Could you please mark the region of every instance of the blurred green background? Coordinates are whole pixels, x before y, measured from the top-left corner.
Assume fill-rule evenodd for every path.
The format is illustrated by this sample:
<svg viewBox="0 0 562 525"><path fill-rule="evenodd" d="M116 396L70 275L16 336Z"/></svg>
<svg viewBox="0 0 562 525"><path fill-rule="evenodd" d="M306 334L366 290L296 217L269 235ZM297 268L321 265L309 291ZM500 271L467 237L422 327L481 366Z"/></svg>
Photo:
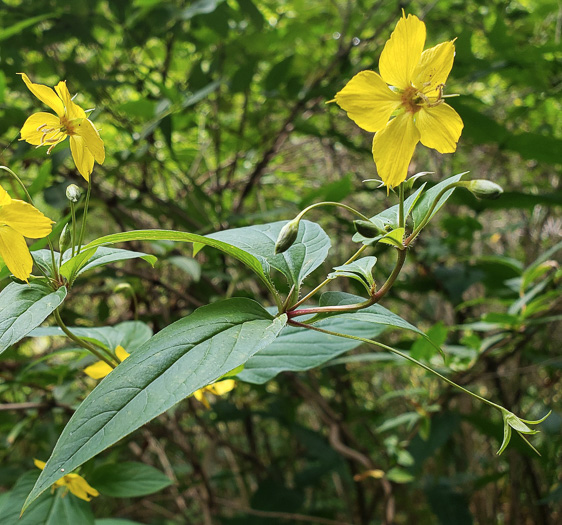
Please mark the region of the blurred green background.
<svg viewBox="0 0 562 525"><path fill-rule="evenodd" d="M484 203L458 191L413 249L402 277L383 304L429 333L451 356L454 379L530 420L554 410L532 441L543 454L538 458L516 435L504 456L496 457L503 429L498 415L450 390L421 370L360 348L314 371L282 374L263 386L239 383L234 392L205 411L190 399L85 466L85 474L107 461L141 461L164 471L175 484L151 496L120 500L102 496L91 503L96 518L120 517L148 524L375 523L422 524L555 524L562 520L561 299L560 286L562 135L562 5L559 0L322 1L316 0L200 0L192 2L149 0L5 0L0 7L0 162L21 175L41 210L61 224L70 213L64 191L70 182L86 187L71 160L67 142L50 154L18 141L21 125L32 112L47 110L32 96L17 73L24 72L35 82L53 86L62 78L100 130L108 154L103 166L96 166L87 240L112 232L145 228L168 228L204 234L223 229L291 218L306 205L323 200L344 201L373 216L397 199L363 180L377 177L370 151L371 134L360 131L335 104L326 105L354 74L364 69L377 69L379 53L404 9L427 22L427 47L456 38L456 59L445 91L462 95L448 100L466 124L456 154L444 156L418 146L410 172L430 171L429 184L461 171L499 183L506 191L500 200ZM156 331L202 305L226 296L243 295L265 299L265 293L240 266L209 249L195 260L187 247L167 243L128 244L160 257L155 269L137 262L103 270L77 285L62 314L69 325L108 326L137 317ZM36 339L5 353L0 362L0 401L5 404L37 403L33 409L0 409L0 490L8 491L36 457L46 459L70 413L91 388L70 353L52 354L62 343ZM317 211L311 214L334 239L325 273L354 253L350 215ZM382 339L432 362L433 351L407 335L388 334ZM370 466L387 473L385 479L353 480ZM394 263L381 252L379 283ZM20 190L3 174L0 183L16 196ZM337 282L340 290L361 293L351 282ZM310 289L325 276L319 270L309 281Z"/></svg>

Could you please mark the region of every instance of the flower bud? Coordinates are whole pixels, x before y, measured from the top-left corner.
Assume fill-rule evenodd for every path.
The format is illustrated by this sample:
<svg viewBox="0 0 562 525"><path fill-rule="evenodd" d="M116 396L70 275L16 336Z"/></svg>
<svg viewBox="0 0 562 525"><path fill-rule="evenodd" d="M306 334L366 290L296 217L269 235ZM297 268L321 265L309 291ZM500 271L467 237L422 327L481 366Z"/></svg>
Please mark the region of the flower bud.
<svg viewBox="0 0 562 525"><path fill-rule="evenodd" d="M279 234L275 245L275 249L274 253L278 254L282 253L286 251L292 246L296 239L298 235L299 225L300 219L296 218L286 224L282 229Z"/></svg>
<svg viewBox="0 0 562 525"><path fill-rule="evenodd" d="M468 181L462 185L474 194L477 198L482 199L497 199L503 192L502 187L495 183L490 181L481 179L476 180Z"/></svg>
<svg viewBox="0 0 562 525"><path fill-rule="evenodd" d="M64 226L59 239L59 249L61 257L64 253L70 246L71 242L71 230L68 223Z"/></svg>
<svg viewBox="0 0 562 525"><path fill-rule="evenodd" d="M367 238L373 238L380 235L384 235L386 232L384 228L384 224L380 221L376 221L356 220L354 224L356 231L361 235Z"/></svg>
<svg viewBox="0 0 562 525"><path fill-rule="evenodd" d="M80 198L82 193L80 189L77 185L73 184L70 184L66 189L66 195L67 199L73 203L77 203L78 202Z"/></svg>

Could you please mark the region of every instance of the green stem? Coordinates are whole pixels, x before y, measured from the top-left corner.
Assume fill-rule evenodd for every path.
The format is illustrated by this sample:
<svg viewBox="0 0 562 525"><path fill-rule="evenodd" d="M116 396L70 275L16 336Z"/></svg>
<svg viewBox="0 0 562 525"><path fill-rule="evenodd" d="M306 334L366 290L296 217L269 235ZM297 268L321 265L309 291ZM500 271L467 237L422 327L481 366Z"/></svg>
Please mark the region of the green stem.
<svg viewBox="0 0 562 525"><path fill-rule="evenodd" d="M91 175L88 181L88 185L85 202L84 207L84 212L83 212L81 228L79 238L78 245L77 254L79 254L82 246L85 230L88 212L90 197L92 184L91 181Z"/></svg>
<svg viewBox="0 0 562 525"><path fill-rule="evenodd" d="M370 219L358 211L351 207L341 203L337 202L325 201L327 202L322 202L314 204L309 206L303 210L297 215L296 219L301 220L304 215L309 211L315 208L323 206L333 206L340 207L349 211L360 217L360 218L364 220L369 221Z"/></svg>
<svg viewBox="0 0 562 525"><path fill-rule="evenodd" d="M310 292L298 301L298 302L291 306L291 310L295 309L313 296L322 288L329 283L332 279L327 278L315 288ZM368 247L367 245L363 245L351 258L347 260L344 264L345 265L349 264L357 259Z"/></svg>
<svg viewBox="0 0 562 525"><path fill-rule="evenodd" d="M72 220L72 228L71 237L72 249L71 253L73 258L75 256L76 244L76 222L75 203L72 201L70 201L70 205Z"/></svg>
<svg viewBox="0 0 562 525"><path fill-rule="evenodd" d="M399 214L398 220L399 224L399 228L405 228L405 222L404 201L405 195L404 182L402 182L399 186L399 206L398 210Z"/></svg>
<svg viewBox="0 0 562 525"><path fill-rule="evenodd" d="M295 310L296 306L286 313L289 319L302 315L317 314L328 312L338 312L340 313L354 311L372 306L381 300L391 288L396 280L405 262L407 253L407 249L398 250L397 261L395 266L391 274L382 287L367 300L363 302L347 305L342 305L322 307L314 307L297 310Z"/></svg>
<svg viewBox="0 0 562 525"><path fill-rule="evenodd" d="M8 172L18 183L24 192L30 204L35 207L33 200L27 189L25 185L18 175L6 166L0 166L0 169ZM58 268L56 264L55 256L54 252L54 248L51 241L49 236L47 236L47 240L48 244L51 254L51 260L53 271L53 275L56 281L60 280L59 279Z"/></svg>
<svg viewBox="0 0 562 525"><path fill-rule="evenodd" d="M68 329L61 318L60 313L57 308L54 312L54 316L57 323L64 333L72 340L82 347L86 349L96 356L99 359L103 361L113 368L117 365L114 363L102 353L91 344L77 336Z"/></svg>
<svg viewBox="0 0 562 525"><path fill-rule="evenodd" d="M324 329L311 325L290 320L289 323L291 325L313 330L327 334L349 339L360 341L371 345L380 347L413 363L421 367L427 371L435 375L453 387L458 389L471 396L478 399L492 407L501 411L504 410L502 407L462 387L430 367L424 363L417 360L409 355L402 352L396 349L379 342L361 337L344 334Z"/></svg>

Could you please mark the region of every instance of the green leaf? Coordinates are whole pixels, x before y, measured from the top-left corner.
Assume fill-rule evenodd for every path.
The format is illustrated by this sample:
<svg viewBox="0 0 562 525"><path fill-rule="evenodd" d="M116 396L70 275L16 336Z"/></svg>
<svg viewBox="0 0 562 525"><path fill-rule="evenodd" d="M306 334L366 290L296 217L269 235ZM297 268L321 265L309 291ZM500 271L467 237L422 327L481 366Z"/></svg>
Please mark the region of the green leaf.
<svg viewBox="0 0 562 525"><path fill-rule="evenodd" d="M412 212L412 216L414 223L414 227L417 227L426 215L435 202L439 194L444 188L453 183L460 181L463 176L469 172L463 172L463 173L455 175L444 180L434 186L422 195L419 200L415 205ZM453 188L443 194L443 195L439 200L428 219L429 220L437 213L446 202L452 194L455 188Z"/></svg>
<svg viewBox="0 0 562 525"><path fill-rule="evenodd" d="M122 242L141 240L165 240L179 242L186 242L197 243L215 248L225 253L234 257L244 264L254 272L267 287L274 296L278 298L278 294L268 276L269 268L265 260L259 259L250 253L231 244L218 240L212 238L189 233L169 230L138 230L127 232L119 233L106 236L96 239L83 248L88 249L98 246L114 244Z"/></svg>
<svg viewBox="0 0 562 525"><path fill-rule="evenodd" d="M81 251L81 253L67 260L65 256L69 255L71 252L67 251L63 257L63 263L60 269L60 273L72 283L78 276L89 270L102 266L113 263L137 258L141 258L153 266L157 259L155 256L139 252L101 246L95 249L89 249Z"/></svg>
<svg viewBox="0 0 562 525"><path fill-rule="evenodd" d="M238 379L252 384L263 384L282 372L287 371L299 372L311 369L321 365L363 343L359 341L351 340L299 327L286 326L275 341L254 355L245 365L244 370L237 375ZM340 315L317 322L315 326L328 330L347 333L366 338L373 338L378 336L386 329L385 325L346 319ZM308 317L304 316L300 320Z"/></svg>
<svg viewBox="0 0 562 525"><path fill-rule="evenodd" d="M286 323L286 315L274 318L257 303L249 299L237 298L219 302L199 308L192 314L168 326L144 344L105 378L81 404L63 431L47 464L26 502L26 507L66 473L71 472L88 460L188 396L244 363L253 355L270 344L277 336Z"/></svg>
<svg viewBox="0 0 562 525"><path fill-rule="evenodd" d="M351 263L335 267L334 268L335 272L331 273L328 277L335 278L341 276L345 276L357 279L365 285L368 292L370 292L371 287L374 283L373 270L378 258L372 256L368 256L356 260Z"/></svg>
<svg viewBox="0 0 562 525"><path fill-rule="evenodd" d="M172 481L165 474L151 466L142 463L134 462L125 462L123 463L114 463L101 466L88 476L88 482L101 493L108 496L120 498L133 497L138 497L155 493L171 485Z"/></svg>
<svg viewBox="0 0 562 525"><path fill-rule="evenodd" d="M398 467L393 467L386 473L385 477L389 480L393 482L401 484L413 482L415 478L408 472Z"/></svg>
<svg viewBox="0 0 562 525"><path fill-rule="evenodd" d="M281 230L289 221L282 221L261 225L226 230L208 235L207 238L219 240L240 248L253 255L262 262L264 269L271 266L281 272L287 279L290 286L294 285L298 288L305 278L325 260L331 245L329 238L319 225L303 219L300 223L297 239L288 250L280 254L275 255L274 250L277 238Z"/></svg>
<svg viewBox="0 0 562 525"><path fill-rule="evenodd" d="M400 228L397 228L389 232L381 238L378 242L381 243L388 244L393 246L397 246L401 247L403 245L403 241L405 230L404 226Z"/></svg>
<svg viewBox="0 0 562 525"><path fill-rule="evenodd" d="M26 498L39 476L39 470L27 472L19 479L2 509L2 516L1 521L2 525L94 525L94 518L90 506L87 502L81 500L70 494L63 495L67 490L59 487L54 494L45 493L32 503L20 519L20 513Z"/></svg>
<svg viewBox="0 0 562 525"><path fill-rule="evenodd" d="M92 339L100 343L109 350L113 350L119 345L123 347L127 352L131 353L152 337L152 329L144 323L139 321L126 321L111 327L69 327L72 332L80 337L88 339ZM28 334L30 337L59 336L67 337L59 327L43 327L37 328Z"/></svg>
<svg viewBox="0 0 562 525"><path fill-rule="evenodd" d="M45 284L40 282L29 284L10 283L0 294L0 353L23 338L46 319L65 299L67 292L66 288L62 287L55 291Z"/></svg>

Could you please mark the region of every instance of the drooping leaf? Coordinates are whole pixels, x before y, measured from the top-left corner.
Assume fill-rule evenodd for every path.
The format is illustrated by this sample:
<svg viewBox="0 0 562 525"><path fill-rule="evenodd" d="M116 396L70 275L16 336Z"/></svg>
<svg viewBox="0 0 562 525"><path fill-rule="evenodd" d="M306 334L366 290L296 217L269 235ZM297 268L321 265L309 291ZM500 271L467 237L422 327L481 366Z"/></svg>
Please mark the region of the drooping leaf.
<svg viewBox="0 0 562 525"><path fill-rule="evenodd" d="M114 244L130 241L141 240L165 240L177 242L189 242L212 247L234 257L244 264L254 272L267 287L276 298L278 294L268 276L269 272L269 267L264 259L259 259L252 254L234 245L205 236L183 232L167 230L137 230L128 232L113 234L96 239L84 247L85 250L98 246Z"/></svg>
<svg viewBox="0 0 562 525"><path fill-rule="evenodd" d="M60 270L61 275L65 277L71 282L80 275L89 270L112 263L138 258L141 258L153 266L157 260L155 256L139 252L101 246L94 250L84 250L78 255L65 261L66 257L63 257L63 263ZM64 256L66 256L71 252L67 251Z"/></svg>
<svg viewBox="0 0 562 525"><path fill-rule="evenodd" d="M290 286L294 285L298 288L305 278L325 260L331 245L329 237L318 224L304 220L300 222L297 239L290 248L283 253L275 255L274 249L277 238L282 228L289 221L282 221L261 225L226 230L208 235L207 238L219 240L240 248L253 255L264 263L264 267L273 267L282 273L287 279Z"/></svg>
<svg viewBox="0 0 562 525"><path fill-rule="evenodd" d="M41 282L35 282L30 284L10 283L0 294L0 353L23 338L42 323L65 299L67 292L66 288L62 287L55 291L46 284Z"/></svg>
<svg viewBox="0 0 562 525"><path fill-rule="evenodd" d="M26 507L62 476L61 468L68 474L89 459L204 386L244 363L253 355L270 344L277 336L287 321L285 314L275 319L257 303L248 299L237 298L218 302L200 308L190 315L168 326L148 341L107 376L81 404L63 431L51 456L26 502Z"/></svg>

